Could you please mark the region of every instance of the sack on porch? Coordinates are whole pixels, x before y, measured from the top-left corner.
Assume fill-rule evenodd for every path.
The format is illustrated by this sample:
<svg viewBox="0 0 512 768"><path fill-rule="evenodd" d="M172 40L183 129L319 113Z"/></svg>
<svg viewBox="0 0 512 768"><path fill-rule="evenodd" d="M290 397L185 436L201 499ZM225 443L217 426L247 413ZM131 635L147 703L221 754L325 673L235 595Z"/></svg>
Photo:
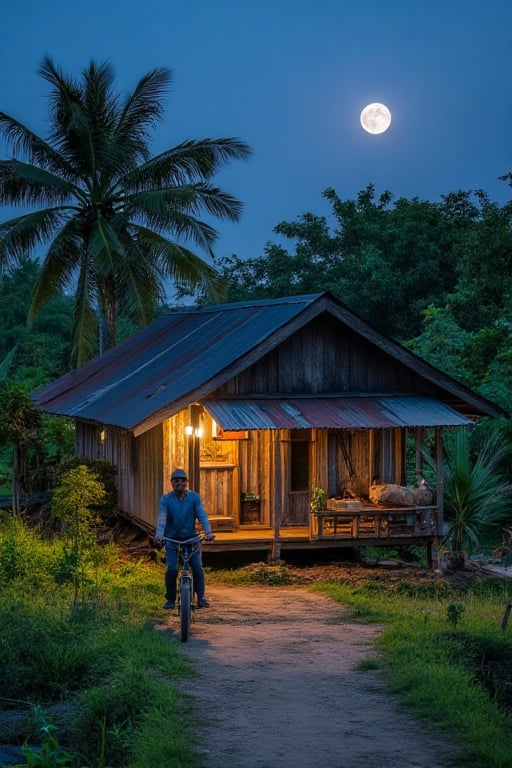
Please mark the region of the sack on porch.
<svg viewBox="0 0 512 768"><path fill-rule="evenodd" d="M403 486L392 484L371 485L369 493L369 497L372 503L393 506L427 506L432 503L432 491L426 483L422 482L419 487L415 489Z"/></svg>
<svg viewBox="0 0 512 768"><path fill-rule="evenodd" d="M384 484L380 485L372 485L370 488L369 497L373 504L383 504L391 506L416 506L416 498L414 489L402 486L391 484Z"/></svg>

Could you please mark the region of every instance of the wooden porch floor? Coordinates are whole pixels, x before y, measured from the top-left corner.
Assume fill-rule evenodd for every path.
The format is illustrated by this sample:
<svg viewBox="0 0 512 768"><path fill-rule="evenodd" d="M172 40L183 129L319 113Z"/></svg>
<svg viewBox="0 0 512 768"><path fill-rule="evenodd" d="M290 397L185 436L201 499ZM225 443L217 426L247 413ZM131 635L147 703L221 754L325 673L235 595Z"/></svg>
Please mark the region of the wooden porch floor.
<svg viewBox="0 0 512 768"><path fill-rule="evenodd" d="M319 540L311 540L309 526L281 527L277 541L281 551L306 549L311 550L326 550L355 548L373 546L405 546L411 544L427 545L433 541L433 534L405 534L389 536L366 535L355 538L351 536L342 537L326 536ZM255 529L241 529L231 532L215 531L215 540L203 546L203 553L211 552L213 554L232 551L264 551L271 552L275 545L275 536L272 527L259 527Z"/></svg>
<svg viewBox="0 0 512 768"><path fill-rule="evenodd" d="M437 527L437 506L413 507L388 507L371 505L352 509L344 508L337 510L329 509L312 512L310 526L282 526L277 535L273 527L261 525L243 526L231 531L222 527L233 522L230 518L211 518L217 522L213 527L216 537L215 541L208 545L212 553L234 550L266 550L274 554L282 551L303 549L316 550L358 548L372 546L403 546L411 544L430 545L434 540Z"/></svg>

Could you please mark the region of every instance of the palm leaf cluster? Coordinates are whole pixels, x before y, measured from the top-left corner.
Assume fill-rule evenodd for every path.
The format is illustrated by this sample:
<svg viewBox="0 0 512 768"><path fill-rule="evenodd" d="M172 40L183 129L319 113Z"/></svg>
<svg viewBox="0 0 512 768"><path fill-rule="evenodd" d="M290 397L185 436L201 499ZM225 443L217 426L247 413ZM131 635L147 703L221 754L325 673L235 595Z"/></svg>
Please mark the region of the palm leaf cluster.
<svg viewBox="0 0 512 768"><path fill-rule="evenodd" d="M0 204L28 208L25 213L0 224L0 268L19 263L34 249L45 248L40 272L27 317L31 323L48 300L58 292L71 288L75 297L72 354L74 365L80 365L90 357L96 341L97 308L107 325L107 345L114 344L117 315L121 312L142 326L151 320L154 307L165 299L165 282L171 280L180 291L192 293L197 289L217 299L221 288L217 272L190 248L198 247L211 257L218 232L199 218L200 214L236 221L242 212L241 203L212 184L215 174L231 160L248 158L250 151L244 142L233 138L189 140L152 157L147 143L152 130L162 119L162 97L171 82L171 71L162 67L146 74L124 100L113 90L114 74L110 64L91 62L78 79L67 76L46 56L38 72L50 85L48 138L44 140L14 118L0 111L0 131L13 153L12 159L0 161Z"/></svg>
<svg viewBox="0 0 512 768"><path fill-rule="evenodd" d="M473 455L471 450L470 437L466 430L458 429L455 434L452 442L447 451L447 459L444 472L444 509L448 528L447 537L451 542L453 551L460 551L465 545L474 546L478 545L484 532L510 516L510 507L512 500L512 484L503 480L499 470L508 454L508 446L495 435L488 436L482 443L477 453Z"/></svg>

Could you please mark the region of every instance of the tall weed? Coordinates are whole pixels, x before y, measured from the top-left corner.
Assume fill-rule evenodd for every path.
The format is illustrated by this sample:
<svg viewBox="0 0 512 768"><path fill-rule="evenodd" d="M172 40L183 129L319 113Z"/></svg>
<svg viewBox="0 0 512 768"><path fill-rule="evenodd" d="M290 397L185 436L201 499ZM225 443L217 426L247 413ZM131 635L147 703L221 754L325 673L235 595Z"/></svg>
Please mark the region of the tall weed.
<svg viewBox="0 0 512 768"><path fill-rule="evenodd" d="M26 756L36 766L43 766L42 760L72 758L73 765L116 768L129 764L134 768L151 764L146 752L162 755L176 754L175 765L190 768L194 765L193 736L187 737L186 711L176 690L174 680L189 674L191 670L173 642L154 628L156 611L161 599L163 571L148 563L124 562L113 546L89 548L79 602L75 604L74 584L55 578L67 542L59 535L51 542L40 538L37 532L17 522L6 521L0 527L0 551L4 552L3 569L11 577L4 582L0 604L0 686L3 698L40 706L42 711L50 706L57 707L58 746L53 740L57 732L40 735L41 745L37 745L38 732L30 730L31 751ZM159 732L152 726L158 722Z"/></svg>

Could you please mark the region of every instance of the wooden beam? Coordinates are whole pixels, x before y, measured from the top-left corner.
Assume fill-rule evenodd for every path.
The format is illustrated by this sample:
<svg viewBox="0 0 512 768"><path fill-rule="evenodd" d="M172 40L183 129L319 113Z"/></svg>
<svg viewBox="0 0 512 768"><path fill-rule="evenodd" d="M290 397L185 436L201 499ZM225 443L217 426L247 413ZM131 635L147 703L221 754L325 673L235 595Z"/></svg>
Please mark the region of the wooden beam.
<svg viewBox="0 0 512 768"><path fill-rule="evenodd" d="M273 433L273 446L274 482L274 497L273 501L274 515L273 541L272 545L271 560L276 561L280 559L281 552L280 535L280 527L282 512L282 482L281 459L281 431L276 429Z"/></svg>
<svg viewBox="0 0 512 768"><path fill-rule="evenodd" d="M442 427L435 427L436 447L437 482L437 496L438 518L438 525L437 530L439 537L442 537L444 524L444 482L443 459L443 436Z"/></svg>
<svg viewBox="0 0 512 768"><path fill-rule="evenodd" d="M415 434L415 472L417 485L423 477L423 451L424 427L416 427Z"/></svg>

